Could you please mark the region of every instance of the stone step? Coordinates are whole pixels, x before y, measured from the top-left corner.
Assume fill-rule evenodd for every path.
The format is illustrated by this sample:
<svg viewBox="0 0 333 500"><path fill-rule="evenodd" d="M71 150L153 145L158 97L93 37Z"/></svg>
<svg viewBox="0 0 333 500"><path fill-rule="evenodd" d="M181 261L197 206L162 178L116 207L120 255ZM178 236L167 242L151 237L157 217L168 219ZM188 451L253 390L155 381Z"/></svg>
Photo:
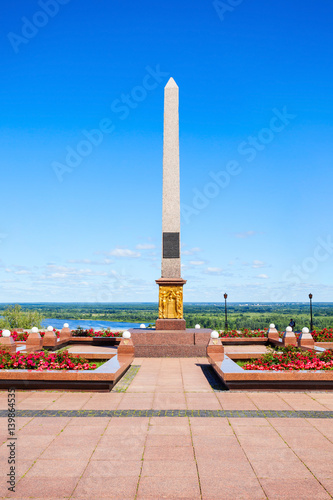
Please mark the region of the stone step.
<svg viewBox="0 0 333 500"><path fill-rule="evenodd" d="M207 345L179 345L135 345L135 356L138 357L206 357L207 353Z"/></svg>

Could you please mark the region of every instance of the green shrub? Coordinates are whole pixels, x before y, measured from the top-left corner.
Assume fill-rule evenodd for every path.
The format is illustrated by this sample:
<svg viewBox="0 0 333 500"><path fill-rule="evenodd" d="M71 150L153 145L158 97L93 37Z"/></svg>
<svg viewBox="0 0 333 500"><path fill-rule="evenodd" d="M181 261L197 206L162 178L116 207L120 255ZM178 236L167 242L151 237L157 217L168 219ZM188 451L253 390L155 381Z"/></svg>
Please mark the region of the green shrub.
<svg viewBox="0 0 333 500"><path fill-rule="evenodd" d="M31 310L23 311L20 305L13 305L15 306L10 306L2 312L3 319L0 320L0 328L3 329L7 328L11 330L18 328L22 328L29 329L35 326L41 329L41 322L43 318L39 312Z"/></svg>

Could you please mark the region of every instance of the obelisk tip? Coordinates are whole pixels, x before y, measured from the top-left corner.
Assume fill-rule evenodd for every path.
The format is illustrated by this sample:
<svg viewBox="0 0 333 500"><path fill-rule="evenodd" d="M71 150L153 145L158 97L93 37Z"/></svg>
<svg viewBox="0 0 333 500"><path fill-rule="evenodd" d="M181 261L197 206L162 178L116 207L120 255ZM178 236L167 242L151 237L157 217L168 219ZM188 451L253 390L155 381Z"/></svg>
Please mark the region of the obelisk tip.
<svg viewBox="0 0 333 500"><path fill-rule="evenodd" d="M166 89L171 88L178 88L178 86L173 78L171 77L168 82L166 86L165 87Z"/></svg>

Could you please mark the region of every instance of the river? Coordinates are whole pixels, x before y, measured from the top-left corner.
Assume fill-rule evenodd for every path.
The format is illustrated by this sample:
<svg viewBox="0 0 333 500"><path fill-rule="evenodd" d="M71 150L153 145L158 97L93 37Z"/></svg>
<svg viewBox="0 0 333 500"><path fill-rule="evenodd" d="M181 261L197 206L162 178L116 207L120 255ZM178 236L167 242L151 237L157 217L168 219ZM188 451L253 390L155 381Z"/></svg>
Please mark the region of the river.
<svg viewBox="0 0 333 500"><path fill-rule="evenodd" d="M61 329L63 327L64 323L68 323L70 329L75 329L79 326L86 329L93 328L97 330L109 328L113 330L121 330L129 328L136 328L141 327L139 323L114 322L108 321L84 320L79 320L57 319L51 318L49 319L44 319L42 322L42 326L45 328L51 326L57 329Z"/></svg>

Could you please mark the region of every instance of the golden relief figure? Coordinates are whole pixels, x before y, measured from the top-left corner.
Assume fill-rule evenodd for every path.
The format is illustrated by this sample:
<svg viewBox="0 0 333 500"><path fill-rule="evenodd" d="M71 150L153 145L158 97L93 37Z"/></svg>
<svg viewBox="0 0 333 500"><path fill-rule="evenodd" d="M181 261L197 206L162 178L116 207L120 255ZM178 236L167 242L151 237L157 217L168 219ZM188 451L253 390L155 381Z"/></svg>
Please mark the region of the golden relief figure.
<svg viewBox="0 0 333 500"><path fill-rule="evenodd" d="M159 286L159 319L183 319L183 290L181 286Z"/></svg>

